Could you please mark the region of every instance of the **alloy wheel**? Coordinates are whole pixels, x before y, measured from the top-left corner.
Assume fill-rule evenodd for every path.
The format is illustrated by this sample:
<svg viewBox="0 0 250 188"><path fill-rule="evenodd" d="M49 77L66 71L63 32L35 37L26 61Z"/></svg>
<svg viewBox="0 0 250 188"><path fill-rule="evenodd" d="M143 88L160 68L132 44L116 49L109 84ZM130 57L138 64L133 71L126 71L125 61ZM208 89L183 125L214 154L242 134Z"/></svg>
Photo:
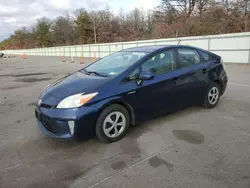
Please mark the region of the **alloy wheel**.
<svg viewBox="0 0 250 188"><path fill-rule="evenodd" d="M217 87L212 87L209 92L208 95L208 99L209 103L213 105L218 101L219 97L219 91Z"/></svg>
<svg viewBox="0 0 250 188"><path fill-rule="evenodd" d="M110 138L115 138L122 134L122 133L125 129L126 123L126 119L123 113L117 111L109 114L105 119L103 123L103 130L105 135Z"/></svg>

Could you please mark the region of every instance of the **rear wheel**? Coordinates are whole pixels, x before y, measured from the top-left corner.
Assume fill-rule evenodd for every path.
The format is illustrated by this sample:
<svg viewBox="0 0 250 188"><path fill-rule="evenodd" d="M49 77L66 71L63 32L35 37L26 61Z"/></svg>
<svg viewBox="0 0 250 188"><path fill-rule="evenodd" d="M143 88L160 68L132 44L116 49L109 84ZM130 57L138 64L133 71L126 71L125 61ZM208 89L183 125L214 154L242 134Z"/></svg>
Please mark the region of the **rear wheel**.
<svg viewBox="0 0 250 188"><path fill-rule="evenodd" d="M119 140L125 135L130 123L130 117L128 112L125 108L120 105L116 104L114 104L104 109L101 113L97 121L96 126L96 133L97 137L100 141L107 142L114 142Z"/></svg>
<svg viewBox="0 0 250 188"><path fill-rule="evenodd" d="M221 93L221 89L219 85L217 83L213 82L209 87L206 94L204 102L204 107L207 108L213 108L218 104L220 97Z"/></svg>

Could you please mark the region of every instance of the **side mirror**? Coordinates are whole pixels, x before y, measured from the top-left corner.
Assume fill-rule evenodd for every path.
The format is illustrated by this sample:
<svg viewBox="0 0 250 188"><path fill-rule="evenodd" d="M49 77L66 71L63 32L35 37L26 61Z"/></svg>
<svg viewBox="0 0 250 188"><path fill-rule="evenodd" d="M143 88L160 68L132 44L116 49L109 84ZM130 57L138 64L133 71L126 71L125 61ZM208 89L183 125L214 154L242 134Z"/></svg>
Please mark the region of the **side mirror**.
<svg viewBox="0 0 250 188"><path fill-rule="evenodd" d="M146 71L144 71L140 73L139 78L141 80L152 80L154 78L154 74L152 72Z"/></svg>

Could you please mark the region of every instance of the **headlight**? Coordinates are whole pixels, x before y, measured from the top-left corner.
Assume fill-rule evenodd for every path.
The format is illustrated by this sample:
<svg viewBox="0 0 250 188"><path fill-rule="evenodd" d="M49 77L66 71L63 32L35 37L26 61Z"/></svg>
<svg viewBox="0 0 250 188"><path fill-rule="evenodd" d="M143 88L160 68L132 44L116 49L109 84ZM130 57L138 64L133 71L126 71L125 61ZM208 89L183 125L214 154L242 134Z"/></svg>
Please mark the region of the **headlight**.
<svg viewBox="0 0 250 188"><path fill-rule="evenodd" d="M57 108L63 109L68 108L76 108L81 106L85 104L97 95L99 93L95 92L97 93L85 94L87 95L82 94L78 94L70 96L62 100L57 106Z"/></svg>

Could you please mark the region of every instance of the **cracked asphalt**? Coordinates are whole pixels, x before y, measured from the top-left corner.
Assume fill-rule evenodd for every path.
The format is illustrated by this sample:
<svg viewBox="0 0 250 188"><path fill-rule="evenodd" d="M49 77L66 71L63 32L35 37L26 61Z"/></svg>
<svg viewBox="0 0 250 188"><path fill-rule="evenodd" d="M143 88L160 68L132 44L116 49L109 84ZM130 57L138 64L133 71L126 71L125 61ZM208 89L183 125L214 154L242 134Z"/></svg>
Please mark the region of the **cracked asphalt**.
<svg viewBox="0 0 250 188"><path fill-rule="evenodd" d="M148 187L161 188L192 188L196 187L207 188L250 188L250 74L250 66L238 65L227 65L226 69L229 77L229 83L226 92L215 109L205 109L201 107L193 107L149 121L131 128L125 138L118 142L110 144L101 143L96 139L83 142L78 142L52 139L45 136L36 125L34 114L34 107L41 91L53 81L84 66L80 64L77 58L74 63L67 62L61 63L59 57L28 57L27 61L19 58L0 59L0 187L7 188L11 187L50 188L66 187L75 188L142 188Z"/></svg>

